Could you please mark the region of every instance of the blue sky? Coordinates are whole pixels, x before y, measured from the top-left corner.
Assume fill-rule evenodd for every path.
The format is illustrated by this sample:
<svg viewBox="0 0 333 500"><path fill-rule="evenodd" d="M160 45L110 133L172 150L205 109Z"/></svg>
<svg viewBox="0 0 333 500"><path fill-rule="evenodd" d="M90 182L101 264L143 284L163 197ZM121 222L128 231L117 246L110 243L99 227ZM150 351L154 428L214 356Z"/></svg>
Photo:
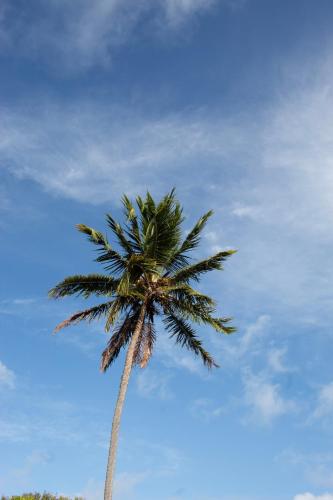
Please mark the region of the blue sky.
<svg viewBox="0 0 333 500"><path fill-rule="evenodd" d="M120 198L124 192L133 197L149 189L158 198L175 186L186 215L185 232L208 208L216 211L206 230L198 258L229 246L238 249L224 271L202 282L201 289L217 298L222 314L234 316L238 334L223 338L202 328L200 334L222 367L209 373L187 352L172 344L161 327L154 358L146 369L133 371L122 424L116 485L118 500L333 500L333 433L332 305L333 131L332 36L333 6L331 0L63 0L0 1L0 193L1 267L0 309L1 327L0 376L0 494L12 494L28 490L49 490L70 495L81 494L89 500L101 500L112 414L124 357L104 376L98 370L100 353L107 340L101 324L77 326L52 336L54 325L84 305L81 300L48 301L46 292L66 275L97 271L93 249L73 227L80 222L103 230L105 212L121 217Z"/></svg>

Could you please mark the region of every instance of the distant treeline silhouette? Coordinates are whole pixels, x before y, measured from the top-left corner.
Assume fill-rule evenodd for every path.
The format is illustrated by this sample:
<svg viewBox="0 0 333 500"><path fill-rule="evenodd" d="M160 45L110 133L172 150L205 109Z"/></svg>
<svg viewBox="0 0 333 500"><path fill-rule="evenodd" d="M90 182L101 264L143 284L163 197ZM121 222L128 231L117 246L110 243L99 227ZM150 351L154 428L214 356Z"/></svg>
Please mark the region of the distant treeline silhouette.
<svg viewBox="0 0 333 500"><path fill-rule="evenodd" d="M45 493L25 493L21 495L6 496L2 496L0 500L85 500L81 497L75 497L74 499L68 498L70 497L52 495L52 494L44 492Z"/></svg>

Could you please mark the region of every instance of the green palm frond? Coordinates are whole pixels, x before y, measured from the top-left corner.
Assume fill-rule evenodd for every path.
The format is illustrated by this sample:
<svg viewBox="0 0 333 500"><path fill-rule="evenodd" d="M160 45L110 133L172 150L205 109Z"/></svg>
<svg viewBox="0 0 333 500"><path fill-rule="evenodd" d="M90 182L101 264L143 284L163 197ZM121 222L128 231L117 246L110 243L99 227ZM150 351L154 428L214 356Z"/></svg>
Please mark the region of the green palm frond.
<svg viewBox="0 0 333 500"><path fill-rule="evenodd" d="M179 283L171 286L167 287L169 292L170 298L175 298L180 301L190 301L190 302L194 301L200 305L209 306L214 310L216 306L216 301L207 295L200 292L193 288L187 283Z"/></svg>
<svg viewBox="0 0 333 500"><path fill-rule="evenodd" d="M120 281L111 277L97 274L91 274L89 275L74 275L66 278L49 291L49 297L54 298L59 298L71 295L81 296L87 299L92 294L110 296L114 294Z"/></svg>
<svg viewBox="0 0 333 500"><path fill-rule="evenodd" d="M133 246L130 241L126 238L124 231L120 224L116 222L114 218L109 214L107 214L106 217L107 222L113 233L116 237L119 244L124 251L129 255L130 255L134 252Z"/></svg>
<svg viewBox="0 0 333 500"><path fill-rule="evenodd" d="M170 301L170 309L183 317L196 323L209 325L217 331L226 334L231 334L237 330L233 327L227 324L233 319L224 317L220 318L212 316L214 308L199 300L194 300L194 301L174 299Z"/></svg>
<svg viewBox="0 0 333 500"><path fill-rule="evenodd" d="M172 281L175 283L180 283L184 282L187 283L191 280L199 281L200 276L203 274L213 270L222 270L223 268L222 263L230 256L236 252L235 250L228 250L219 252L215 255L194 264L183 268L176 272L172 277Z"/></svg>
<svg viewBox="0 0 333 500"><path fill-rule="evenodd" d="M203 362L208 368L217 367L219 366L217 364L212 357L203 347L201 342L198 338L194 330L189 323L182 318L173 313L169 312L164 318L163 321L172 338L176 336L176 343L180 343L182 347L186 347L197 355L201 356Z"/></svg>
<svg viewBox="0 0 333 500"><path fill-rule="evenodd" d="M137 252L142 252L143 248L141 238L140 229L136 212L134 206L126 195L123 195L122 201L125 211L125 216L128 223L126 226L125 232L127 236L130 240L134 250Z"/></svg>
<svg viewBox="0 0 333 500"><path fill-rule="evenodd" d="M76 227L79 231L83 233L88 235L88 239L93 243L102 247L106 250L110 249L111 248L106 237L101 232L87 226L83 224L77 224Z"/></svg>
<svg viewBox="0 0 333 500"><path fill-rule="evenodd" d="M144 244L144 255L155 260L159 266L165 266L170 259L179 243L181 235L180 227L183 220L182 210L178 202L175 199L173 192L164 197L158 205L156 205L148 192L145 202L140 197L138 203L141 214L141 221Z"/></svg>
<svg viewBox="0 0 333 500"><path fill-rule="evenodd" d="M95 261L108 264L104 267L108 270L113 273L118 273L122 271L126 266L126 259L120 255L117 251L112 248L107 239L102 233L87 226L83 224L75 225L79 231L84 233L88 235L88 239L93 243L99 246L100 255Z"/></svg>
<svg viewBox="0 0 333 500"><path fill-rule="evenodd" d="M120 273L125 270L127 266L127 262L126 258L122 257L118 252L112 249L110 249L100 255L96 260L96 262L103 263L106 270L107 270L111 273L115 273L116 274Z"/></svg>
<svg viewBox="0 0 333 500"><path fill-rule="evenodd" d="M199 219L193 228L189 233L179 248L176 250L167 266L168 273L173 272L182 267L188 264L190 257L188 256L188 252L194 249L199 245L200 241L200 235L205 226L208 219L212 216L213 212L214 211L210 210Z"/></svg>
<svg viewBox="0 0 333 500"><path fill-rule="evenodd" d="M188 234L181 246L180 251L183 252L187 252L197 247L200 241L200 234L205 226L209 218L213 215L213 211L211 209L199 219L193 228Z"/></svg>

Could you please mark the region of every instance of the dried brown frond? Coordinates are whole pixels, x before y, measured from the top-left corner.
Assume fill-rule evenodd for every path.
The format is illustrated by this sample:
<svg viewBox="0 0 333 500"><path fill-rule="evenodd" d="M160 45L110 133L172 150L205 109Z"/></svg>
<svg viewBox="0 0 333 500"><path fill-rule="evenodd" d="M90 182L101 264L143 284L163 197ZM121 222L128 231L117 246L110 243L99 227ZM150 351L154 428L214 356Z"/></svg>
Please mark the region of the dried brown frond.
<svg viewBox="0 0 333 500"><path fill-rule="evenodd" d="M138 309L133 312L128 314L119 326L115 329L113 334L109 340L107 346L103 352L101 358L100 369L103 373L117 357L122 347L125 347L128 342L133 334L138 318L139 313Z"/></svg>
<svg viewBox="0 0 333 500"><path fill-rule="evenodd" d="M76 324L74 323L80 320L77 319L82 315L82 312L78 312L71 316L71 317L64 320L55 327L54 332L55 333L56 333L62 329L72 324Z"/></svg>
<svg viewBox="0 0 333 500"><path fill-rule="evenodd" d="M153 351L153 347L156 337L154 328L152 322L149 321L144 324L143 328L137 343L134 353L133 363L138 365L142 368L146 367L151 357Z"/></svg>
<svg viewBox="0 0 333 500"><path fill-rule="evenodd" d="M74 314L57 325L54 331L56 333L63 328L73 324L75 324L83 320L87 320L90 321L94 319L98 319L107 312L112 304L112 302L107 302L91 308L78 312Z"/></svg>

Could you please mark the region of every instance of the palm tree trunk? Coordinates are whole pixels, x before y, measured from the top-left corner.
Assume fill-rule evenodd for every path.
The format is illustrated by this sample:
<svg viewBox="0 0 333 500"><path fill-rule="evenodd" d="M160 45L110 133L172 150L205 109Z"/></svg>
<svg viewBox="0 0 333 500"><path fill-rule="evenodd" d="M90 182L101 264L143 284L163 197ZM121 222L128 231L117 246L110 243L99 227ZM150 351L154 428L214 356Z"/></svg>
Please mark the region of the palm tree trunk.
<svg viewBox="0 0 333 500"><path fill-rule="evenodd" d="M114 477L116 454L121 417L125 398L131 372L132 368L135 348L143 326L146 309L145 303L143 304L141 309L139 318L127 351L125 363L121 379L119 391L113 419L110 443L106 476L104 495L104 500L112 500L112 489Z"/></svg>

